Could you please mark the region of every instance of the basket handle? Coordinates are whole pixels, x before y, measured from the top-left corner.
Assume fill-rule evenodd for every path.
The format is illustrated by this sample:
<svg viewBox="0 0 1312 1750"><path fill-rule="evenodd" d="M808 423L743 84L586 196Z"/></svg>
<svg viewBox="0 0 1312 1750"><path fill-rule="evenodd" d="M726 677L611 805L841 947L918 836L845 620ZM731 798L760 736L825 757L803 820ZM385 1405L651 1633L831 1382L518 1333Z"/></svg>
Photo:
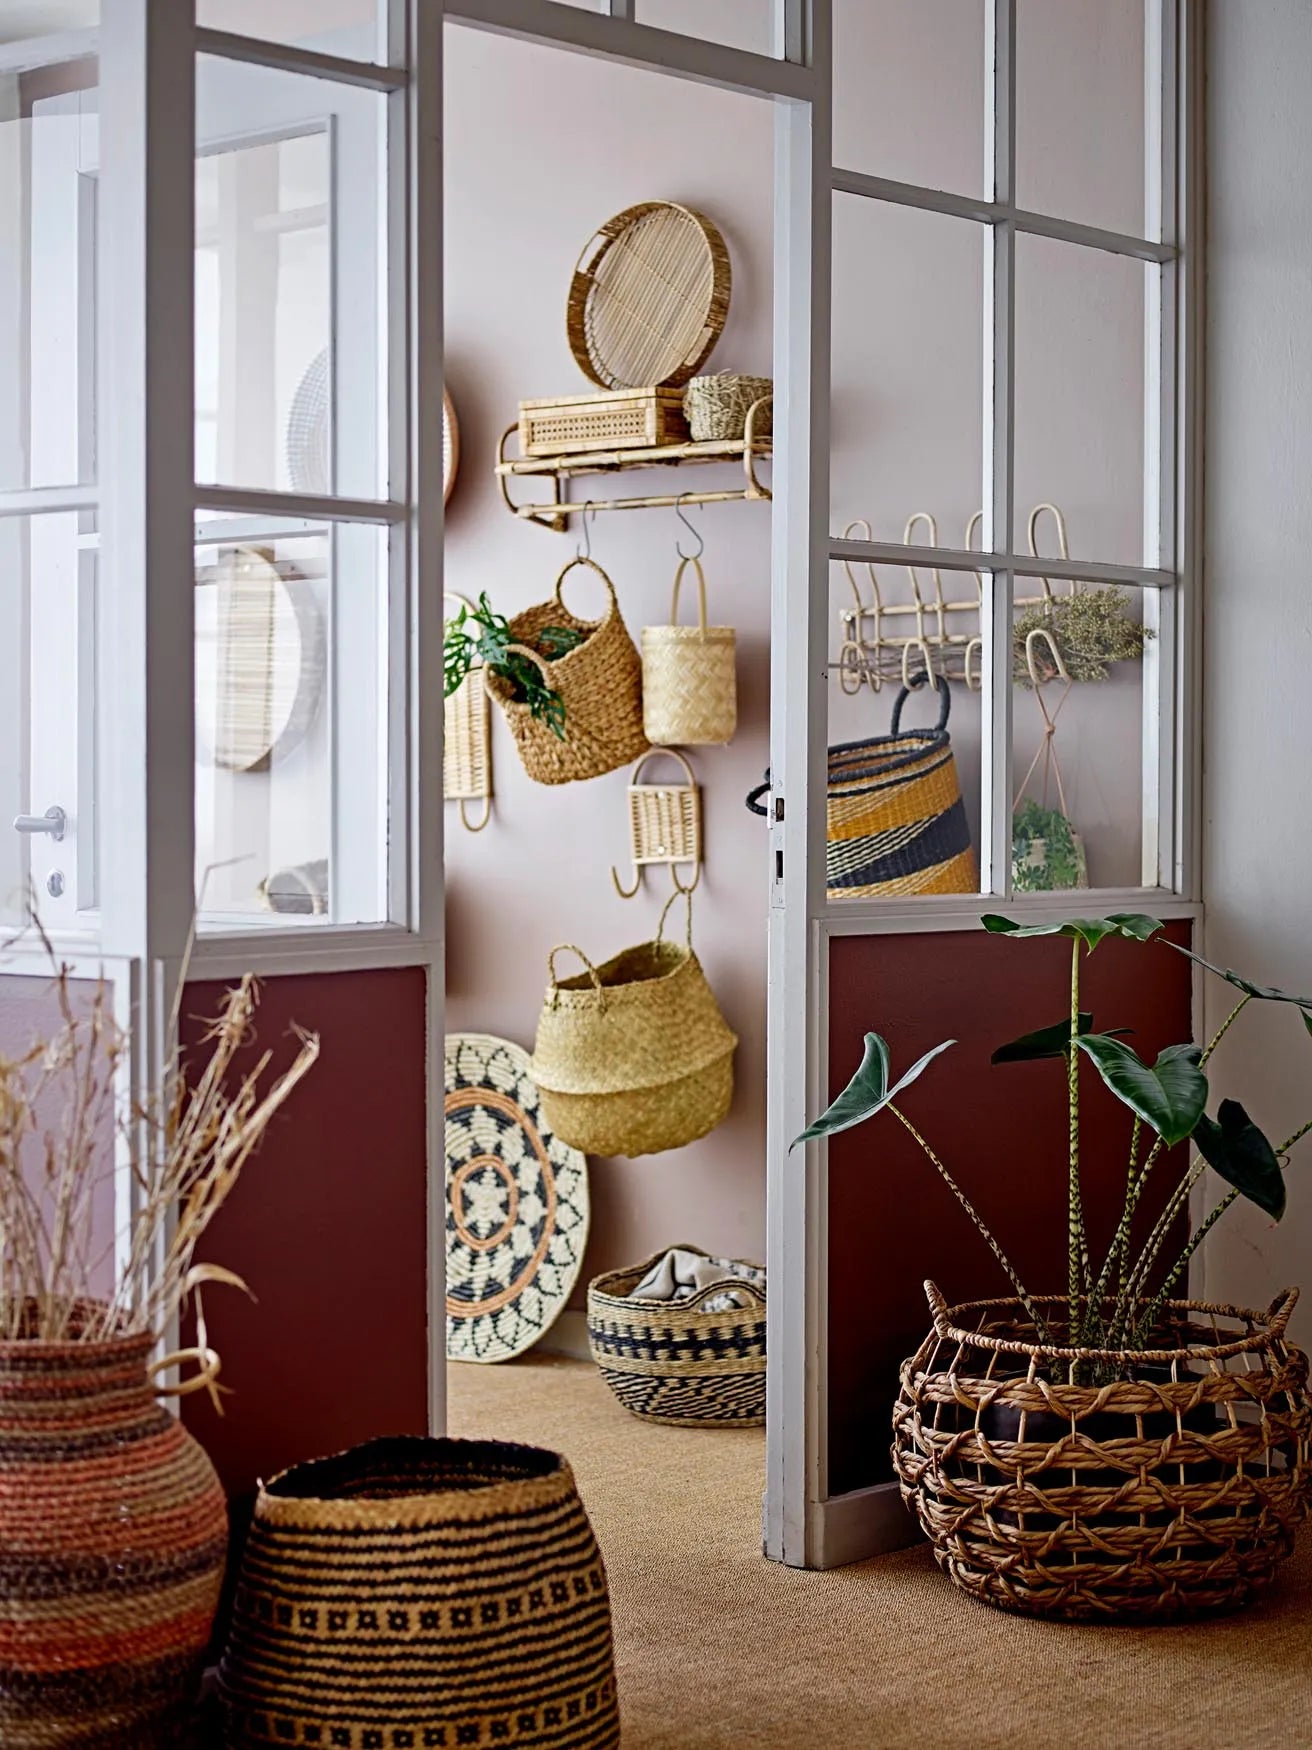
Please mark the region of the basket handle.
<svg viewBox="0 0 1312 1750"><path fill-rule="evenodd" d="M1300 1290L1296 1287L1291 1287L1278 1294L1272 1302L1266 1315L1268 1325L1271 1335L1282 1336L1298 1301Z"/></svg>
<svg viewBox="0 0 1312 1750"><path fill-rule="evenodd" d="M553 593L557 604L564 612L570 612L565 607L561 592L564 580L570 571L576 568L585 567L597 573L605 585L609 599L609 613L601 620L582 622L590 625L599 626L619 611L617 596L613 583L605 571L592 559L583 555L578 555L568 561L557 577Z"/></svg>
<svg viewBox="0 0 1312 1750"><path fill-rule="evenodd" d="M692 947L691 929L692 925L692 889L676 885L675 891L671 893L662 910L656 938L657 944L664 941L663 933L667 918L671 908L681 895L687 899L686 928L686 944L690 952Z"/></svg>
<svg viewBox="0 0 1312 1750"><path fill-rule="evenodd" d="M507 651L524 656L532 662L539 670L548 686L553 684L548 660L530 646L513 642L505 647Z"/></svg>
<svg viewBox="0 0 1312 1750"><path fill-rule="evenodd" d="M555 965L556 957L559 953L568 951L574 953L585 967L598 998L600 1006L604 1008L606 1003L605 991L596 968L585 953L574 944L565 943L556 945L550 952L548 958L548 971L551 988L550 998L553 1009L557 1004L560 987Z"/></svg>
<svg viewBox="0 0 1312 1750"><path fill-rule="evenodd" d="M929 677L923 670L909 678L909 683L901 688L894 704L891 720L891 734L898 735L901 731L900 726L902 709L911 691L916 690L927 682ZM934 686L941 696L941 707L939 717L933 732L937 735L945 730L950 710L951 696L948 684L941 675L934 678Z"/></svg>
<svg viewBox="0 0 1312 1750"><path fill-rule="evenodd" d="M724 1292L728 1288L744 1292L757 1306L766 1306L766 1292L758 1285L738 1276L727 1276L720 1280L709 1284L687 1298L669 1302L671 1307L680 1311L689 1311L698 1309L705 1299Z"/></svg>
<svg viewBox="0 0 1312 1750"><path fill-rule="evenodd" d="M695 569L698 598L698 629L704 638L707 631L707 610L706 589L703 569L699 557L695 555L682 556L673 583L670 624L677 626L680 591L683 575L690 563Z"/></svg>
<svg viewBox="0 0 1312 1750"><path fill-rule="evenodd" d="M745 805L749 811L763 818L769 818L769 809L762 803L761 798L769 794L772 786L770 773L767 769L764 782L753 788L747 795L745 799Z"/></svg>
<svg viewBox="0 0 1312 1750"><path fill-rule="evenodd" d="M932 1280L926 1279L923 1285L936 1333L942 1340L951 1336L951 1326L947 1302L941 1292Z"/></svg>
<svg viewBox="0 0 1312 1750"><path fill-rule="evenodd" d="M460 592L452 589L445 589L443 593L444 604L448 601L453 601L458 603L466 610L472 613L474 606L473 602Z"/></svg>
<svg viewBox="0 0 1312 1750"><path fill-rule="evenodd" d="M696 788L696 778L688 758L678 748L662 746L653 746L639 758L633 770L630 780L630 786L636 786L643 767L652 759L661 756L667 756L679 762L683 767L690 788Z"/></svg>

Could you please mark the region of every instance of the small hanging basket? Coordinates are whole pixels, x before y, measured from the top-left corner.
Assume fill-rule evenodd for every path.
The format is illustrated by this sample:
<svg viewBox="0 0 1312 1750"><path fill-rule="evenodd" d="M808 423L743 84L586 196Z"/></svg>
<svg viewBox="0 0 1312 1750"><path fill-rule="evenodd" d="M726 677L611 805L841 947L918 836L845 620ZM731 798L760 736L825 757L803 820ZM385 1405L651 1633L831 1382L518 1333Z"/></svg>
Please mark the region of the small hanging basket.
<svg viewBox="0 0 1312 1750"><path fill-rule="evenodd" d="M514 683L490 669L486 673L487 690L501 708L528 775L538 783L551 785L594 778L634 760L648 748L642 722L641 660L622 618L612 581L594 561L581 557L570 561L559 574L551 599L526 610L509 621L516 644L510 647L540 668L545 684L558 692L564 707L563 739L514 697ZM586 567L602 579L610 601L605 616L596 622L580 619L564 607L560 591L565 578L576 567ZM548 627L562 627L587 634L579 645L555 659L543 656L536 646L541 633Z"/></svg>
<svg viewBox="0 0 1312 1750"><path fill-rule="evenodd" d="M692 378L685 391L684 406L693 442L736 441L746 437L749 412L756 405L756 413L751 422L752 441L772 438L772 379L726 372Z"/></svg>
<svg viewBox="0 0 1312 1750"><path fill-rule="evenodd" d="M731 626L708 626L705 578L699 558L694 557L682 558L674 579L669 625L644 627L642 637L643 722L646 735L653 744L722 745L731 740L736 728L736 633ZM694 566L698 597L698 625L682 626L677 623L681 583L688 565Z"/></svg>
<svg viewBox="0 0 1312 1750"><path fill-rule="evenodd" d="M472 668L456 689L444 700L443 798L458 801L462 824L471 832L481 831L487 824L491 813L492 781L489 738L489 704L483 667ZM480 819L471 821L466 806L471 799L483 802ZM447 600L456 600L472 611L472 604L456 592L447 592Z"/></svg>
<svg viewBox="0 0 1312 1750"><path fill-rule="evenodd" d="M732 1101L735 1036L725 1022L691 946L691 899L688 895L688 932L684 945L666 941L662 933L675 893L665 905L656 939L628 949L595 967L577 946L555 947L548 960L549 983L539 1021L531 1068L550 1127L561 1140L592 1155L633 1157L678 1148L708 1133L726 1117ZM556 957L565 950L575 954L587 971L562 980L556 973Z"/></svg>
<svg viewBox="0 0 1312 1750"><path fill-rule="evenodd" d="M633 898L640 888L642 871L649 866L669 866L675 886L688 893L698 885L702 857L701 794L688 759L676 748L654 747L635 766L628 789L631 858L635 869L634 885L628 890L621 885L617 872L612 868L612 879L622 898ZM663 755L681 764L686 782L658 784L639 782L646 763ZM686 884L680 881L676 865L692 865L692 880Z"/></svg>

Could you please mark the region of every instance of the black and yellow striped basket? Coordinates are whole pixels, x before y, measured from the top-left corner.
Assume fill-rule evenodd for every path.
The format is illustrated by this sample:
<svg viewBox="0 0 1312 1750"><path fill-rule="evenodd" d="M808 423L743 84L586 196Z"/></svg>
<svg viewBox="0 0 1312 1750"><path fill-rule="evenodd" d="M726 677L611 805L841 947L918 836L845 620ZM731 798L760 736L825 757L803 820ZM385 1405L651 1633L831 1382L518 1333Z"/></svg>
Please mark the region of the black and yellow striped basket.
<svg viewBox="0 0 1312 1750"><path fill-rule="evenodd" d="M605 1380L623 1407L646 1420L673 1425L759 1426L765 1421L766 1361L765 1271L755 1265L726 1262L726 1282L713 1283L680 1302L632 1297L632 1290L666 1253L664 1248L639 1264L599 1276L589 1285L587 1317L591 1354ZM723 1298L726 1286L740 1292L747 1305L707 1311L707 1303ZM680 1246L680 1250L702 1252L698 1247Z"/></svg>
<svg viewBox="0 0 1312 1750"><path fill-rule="evenodd" d="M231 1632L219 1675L229 1750L275 1745L320 1750L490 1750L494 1746L574 1750L617 1750L620 1740L608 1591L604 1565L566 1460L547 1450L499 1443L396 1436L292 1468L261 1488L237 1586Z"/></svg>

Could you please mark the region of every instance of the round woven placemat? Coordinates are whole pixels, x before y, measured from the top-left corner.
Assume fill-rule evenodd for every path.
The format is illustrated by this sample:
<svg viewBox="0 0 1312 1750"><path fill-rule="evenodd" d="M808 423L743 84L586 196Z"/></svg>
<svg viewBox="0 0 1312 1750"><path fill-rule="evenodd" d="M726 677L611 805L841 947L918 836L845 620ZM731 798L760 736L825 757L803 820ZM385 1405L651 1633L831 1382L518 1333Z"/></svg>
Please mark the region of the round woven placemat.
<svg viewBox="0 0 1312 1750"><path fill-rule="evenodd" d="M585 247L573 274L567 302L567 332L573 356L589 379L608 389L684 385L704 363L724 327L730 302L731 274L728 250L716 225L698 212L671 202L651 201L634 205L607 221Z"/></svg>
<svg viewBox="0 0 1312 1750"><path fill-rule="evenodd" d="M588 1169L583 1155L553 1135L541 1111L539 1091L530 1074L528 1053L514 1043L491 1036L465 1033L448 1035L445 1042L446 1263L447 1353L451 1359L486 1362L508 1359L526 1350L543 1334L564 1307L578 1277L589 1226Z"/></svg>

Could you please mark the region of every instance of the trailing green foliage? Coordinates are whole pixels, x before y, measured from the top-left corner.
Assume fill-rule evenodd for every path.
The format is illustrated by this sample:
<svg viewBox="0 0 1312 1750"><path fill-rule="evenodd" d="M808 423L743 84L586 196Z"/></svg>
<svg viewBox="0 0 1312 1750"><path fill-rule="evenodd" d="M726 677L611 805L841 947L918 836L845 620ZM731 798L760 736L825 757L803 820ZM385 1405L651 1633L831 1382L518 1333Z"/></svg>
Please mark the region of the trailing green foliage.
<svg viewBox="0 0 1312 1750"><path fill-rule="evenodd" d="M446 624L444 643L444 695L451 696L478 662L501 676L512 685L512 700L528 706L533 717L544 723L559 738L564 739L565 707L560 693L546 683L538 666L519 648L506 619L495 612L485 591L474 608L462 603L456 616ZM585 641L587 634L575 628L550 626L542 628L537 636L537 650L546 660L557 660Z"/></svg>
<svg viewBox="0 0 1312 1750"><path fill-rule="evenodd" d="M992 913L981 920L990 932L1022 939L1053 936L1072 941L1069 1016L1025 1034L994 1051L993 1064L1064 1060L1069 1109L1067 1266L1072 1321L1062 1340L1081 1347L1128 1349L1152 1347L1168 1296L1204 1238L1237 1197L1244 1197L1278 1221L1285 1211L1285 1169L1289 1150L1312 1129L1312 1119L1276 1148L1237 1100L1221 1099L1215 1118L1208 1116L1209 1080L1204 1067L1244 1008L1253 1000L1292 1004L1312 1035L1312 998L1299 998L1216 967L1162 935L1161 921L1140 913L1027 925ZM1243 993L1205 1048L1188 1042L1165 1047L1150 1066L1124 1040L1125 1028L1094 1032L1092 1013L1079 1008L1080 960L1110 937L1146 945L1158 938ZM1080 1061L1085 1057L1095 1066L1105 1088L1133 1115L1124 1204L1102 1266L1094 1270L1084 1221L1080 1180ZM860 1069L832 1104L794 1142L835 1134L888 1109L905 1128L947 1183L1004 1268L1043 1339L1048 1329L998 1242L928 1142L893 1102L953 1040L928 1051L891 1087L889 1046L878 1034L868 1033ZM1193 1146L1147 1238L1135 1250L1134 1218L1150 1174L1159 1161L1187 1140ZM1181 1253L1163 1265L1162 1254L1207 1166L1231 1188L1192 1233ZM1145 1130L1154 1137L1141 1152Z"/></svg>

